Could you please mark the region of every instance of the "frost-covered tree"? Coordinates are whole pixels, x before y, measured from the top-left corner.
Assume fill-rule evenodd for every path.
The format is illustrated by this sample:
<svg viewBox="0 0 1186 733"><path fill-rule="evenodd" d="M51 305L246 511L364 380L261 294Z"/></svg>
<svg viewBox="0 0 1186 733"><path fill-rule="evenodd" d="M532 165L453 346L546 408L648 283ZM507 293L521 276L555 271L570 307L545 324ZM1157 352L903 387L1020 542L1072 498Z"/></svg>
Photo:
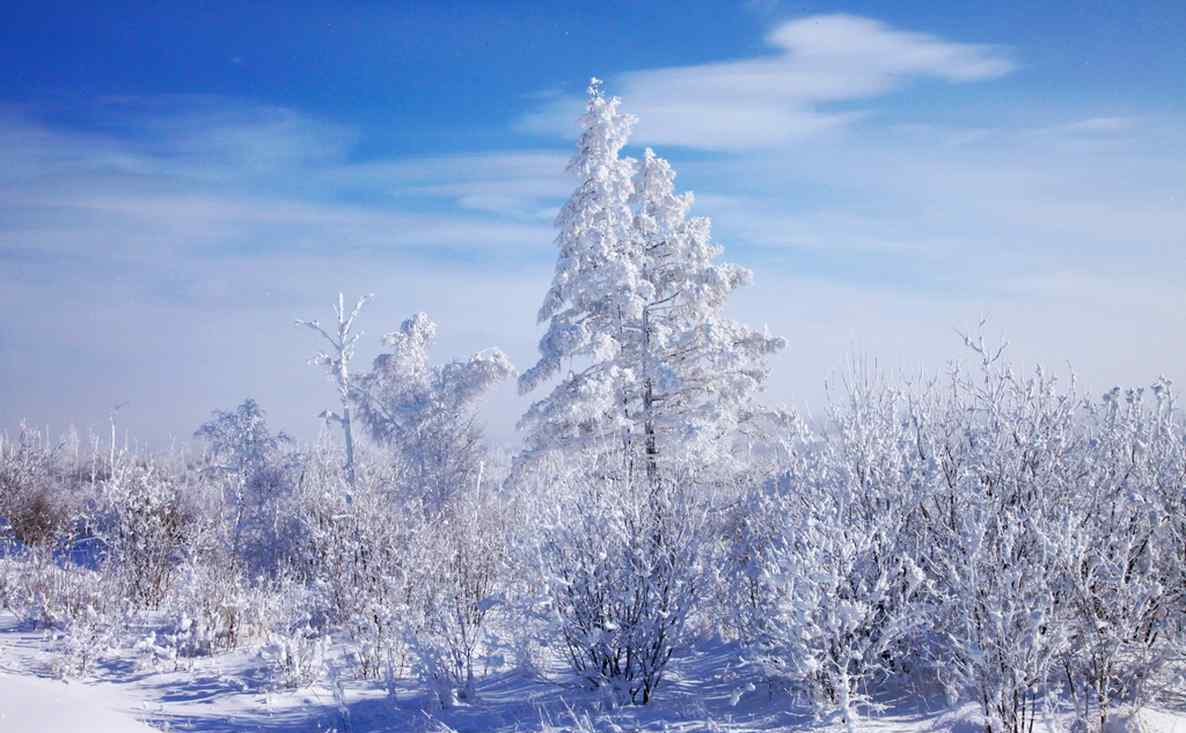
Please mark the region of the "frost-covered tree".
<svg viewBox="0 0 1186 733"><path fill-rule="evenodd" d="M284 432L273 434L268 427L265 413L254 399L248 398L232 411L214 410L211 418L195 431L194 436L206 442L208 465L204 468L208 477L216 482L219 489L219 509L224 512L231 538L231 555L249 560L256 570L274 570L277 558L284 552L284 534L292 518L286 515L290 508L281 501L292 489L289 470L293 463L281 450L293 442Z"/></svg>
<svg viewBox="0 0 1186 733"><path fill-rule="evenodd" d="M440 365L429 365L429 351L438 327L425 313L418 313L402 323L399 330L384 336L383 343L391 350L375 358L372 370L359 378L353 397L359 409L359 417L375 440L398 451L411 484L431 511L442 507L453 494L476 479L482 463L484 449L474 412L477 400L493 385L515 374L515 369L504 353L496 348L481 351L464 360L453 360Z"/></svg>
<svg viewBox="0 0 1186 733"><path fill-rule="evenodd" d="M194 437L207 442L210 458L217 462L217 466L231 472L253 472L267 465L277 450L292 442L290 437L283 432L273 434L267 425L265 412L253 398L247 398L232 411L214 410L210 418L195 431Z"/></svg>
<svg viewBox="0 0 1186 733"><path fill-rule="evenodd" d="M675 193L672 167L648 150L642 162L620 156L635 119L620 111L620 100L603 96L601 82L594 79L589 86L583 133L568 169L582 181L557 218L559 256L554 277L537 317L549 326L539 345L541 359L520 378L520 391L527 393L558 377L550 395L530 406L521 423L527 429L526 456L617 440L653 480L662 462L680 446L694 444L703 459L727 454L730 436L756 413L752 400L767 375L766 357L786 345L782 339L772 338L724 317L723 308L730 293L750 280L749 270L715 261L722 249L711 242L708 218L688 218L692 195Z"/></svg>
<svg viewBox="0 0 1186 733"><path fill-rule="evenodd" d="M352 487L355 482L354 459L354 448L351 418L352 387L350 371L350 363L354 354L354 348L362 333L351 333L354 322L371 295L361 297L350 312L345 311L343 294L339 293L335 311L337 323L334 333L327 332L317 320L308 321L298 319L295 324L305 326L319 333L331 345L331 350L317 353L310 361L311 365L324 367L337 384L342 411L340 415L331 411L323 411L320 416L339 423L342 427L345 441L346 458L344 467L347 478Z"/></svg>

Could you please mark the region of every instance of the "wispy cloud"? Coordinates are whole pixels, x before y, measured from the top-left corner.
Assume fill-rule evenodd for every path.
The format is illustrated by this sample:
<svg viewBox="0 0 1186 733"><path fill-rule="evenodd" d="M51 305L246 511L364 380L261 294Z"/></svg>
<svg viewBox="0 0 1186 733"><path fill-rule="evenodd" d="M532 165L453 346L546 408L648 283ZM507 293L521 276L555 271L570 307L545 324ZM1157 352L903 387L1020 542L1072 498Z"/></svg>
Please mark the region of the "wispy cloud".
<svg viewBox="0 0 1186 733"><path fill-rule="evenodd" d="M170 257L169 267L187 268L202 260L254 257L277 251L298 252L336 258L350 253L390 259L405 251L434 258L485 256L494 249L511 258L541 251L551 239L550 226L529 215L519 222L501 210L514 204L528 209L555 192L544 168L555 160L529 154L350 165L348 155L355 134L341 126L320 122L289 110L251 106L241 102L183 98L178 109L159 99L151 103L120 101L103 130L84 132L62 130L12 113L0 118L0 256L26 255L49 263L119 263L154 268ZM435 211L405 194L456 198L462 210ZM529 172L514 185L504 185L520 165Z"/></svg>
<svg viewBox="0 0 1186 733"><path fill-rule="evenodd" d="M487 153L462 153L444 156L422 157L387 163L351 165L334 169L326 175L327 184L346 188L359 187L382 190L397 198L419 195L449 200L464 210L490 213L527 221L551 221L559 203L572 187L572 180L564 173L569 155L548 151L513 150Z"/></svg>
<svg viewBox="0 0 1186 733"><path fill-rule="evenodd" d="M322 315L336 291L379 294L366 316L362 360L374 353L380 335L415 310L428 310L443 322L442 358L497 344L525 362L534 343L531 321L538 290L526 284L546 281L553 232L548 222L507 212L490 196L503 195L506 206L545 207L562 175L564 157L526 152L351 162L355 131L287 109L207 97L107 101L88 129L60 127L13 109L0 114L0 309L36 316L9 320L0 332L0 400L8 429L24 416L62 427L71 422L98 425L112 404L131 399L122 424L145 437L176 429L181 440L213 408L230 406L248 394L259 397L279 423L306 434L332 392L304 362L316 344L291 327L292 317ZM512 390L496 395L490 423L498 440L510 439L519 406Z"/></svg>
<svg viewBox="0 0 1186 733"><path fill-rule="evenodd" d="M983 294L1024 273L1052 273L1070 268L1101 277L1142 275L1152 285L1186 279L1186 260L1171 253L1186 251L1186 206L1182 206L1181 175L1186 128L1133 122L1132 128L1099 135L1068 125L1028 128L981 127L966 129L935 126L854 130L839 138L790 145L758 154L689 161L680 166L686 183L701 192L699 210L711 215L724 241L777 251L750 255L835 277L882 282L892 287L958 288Z"/></svg>
<svg viewBox="0 0 1186 733"><path fill-rule="evenodd" d="M844 126L862 117L865 109L852 107L900 89L914 80L929 78L955 83L981 81L1006 75L1016 67L1007 50L992 46L952 42L931 35L900 30L871 19L847 15L824 15L804 18L779 25L766 38L776 52L755 58L629 72L615 80L619 95L631 100L630 108L641 116L636 139L644 143L714 150L744 150L775 146L810 134ZM573 133L581 105L578 99L563 98L550 101L520 118L519 128L530 133ZM850 108L838 109L837 103L846 103Z"/></svg>
<svg viewBox="0 0 1186 733"><path fill-rule="evenodd" d="M1139 122L1137 118L1126 116L1099 116L1071 122L1054 129L1069 132L1111 133L1132 130Z"/></svg>

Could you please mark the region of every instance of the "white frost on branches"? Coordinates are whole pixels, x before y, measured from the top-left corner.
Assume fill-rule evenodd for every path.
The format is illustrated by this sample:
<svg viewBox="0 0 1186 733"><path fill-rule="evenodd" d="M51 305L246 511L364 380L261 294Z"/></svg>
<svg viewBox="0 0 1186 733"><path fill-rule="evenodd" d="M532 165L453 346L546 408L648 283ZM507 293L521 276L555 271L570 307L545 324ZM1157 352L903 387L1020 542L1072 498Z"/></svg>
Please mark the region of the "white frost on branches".
<svg viewBox="0 0 1186 733"><path fill-rule="evenodd" d="M339 422L343 429L346 450L345 473L352 487L355 483L354 448L350 408L352 389L349 366L354 354L355 347L362 334L351 332L354 322L371 295L361 297L350 312L345 311L343 294L339 292L335 312L337 323L334 333L327 332L317 320L309 321L297 319L296 323L307 327L319 333L331 345L331 350L319 352L310 360L310 364L323 367L336 382L342 409L341 415L326 410L319 415L325 419Z"/></svg>
<svg viewBox="0 0 1186 733"><path fill-rule="evenodd" d="M568 169L582 181L557 218L559 255L554 278L537 317L549 326L539 345L541 359L519 379L524 394L559 376L551 394L531 406L520 423L527 429L527 455L588 445L604 438L620 439L633 455L644 455L649 473L669 453L692 442L705 460L729 448L728 438L756 412L752 399L767 378L766 357L784 347L785 343L726 318L722 311L730 293L750 280L749 270L715 262L722 249L711 242L708 218L688 218L692 195L675 193L672 167L648 149L642 162L620 156L635 119L621 112L618 98L605 98L600 80L589 85L585 129Z"/></svg>
<svg viewBox="0 0 1186 733"><path fill-rule="evenodd" d="M359 379L354 395L361 420L376 441L396 449L404 460L412 481L430 509L442 507L452 494L476 479L482 460L481 431L475 421L474 410L478 399L495 384L515 375L515 368L503 352L495 348L476 353L464 360L454 360L435 366L429 364L429 351L437 332L437 325L424 313L417 313L402 323L399 330L384 336L383 343L391 350L375 358L372 370Z"/></svg>

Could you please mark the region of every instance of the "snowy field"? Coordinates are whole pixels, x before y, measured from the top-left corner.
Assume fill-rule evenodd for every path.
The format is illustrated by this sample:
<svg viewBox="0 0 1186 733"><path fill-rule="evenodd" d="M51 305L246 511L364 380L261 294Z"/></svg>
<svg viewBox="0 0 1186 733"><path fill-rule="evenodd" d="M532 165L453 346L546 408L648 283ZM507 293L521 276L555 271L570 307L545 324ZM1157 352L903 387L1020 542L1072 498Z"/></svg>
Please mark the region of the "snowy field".
<svg viewBox="0 0 1186 733"><path fill-rule="evenodd" d="M520 371L497 347L439 363L431 350L439 324L417 311L384 337L369 369L354 358L371 299L337 296L332 321L297 320L337 398L316 441L302 444L268 426L263 408L251 397L196 427L193 444L155 453L121 444L114 412L108 436L53 435L23 426L0 449L0 732L100 731L504 733L858 731L893 733L1186 733L1186 420L1168 378L1099 395L1042 368L1019 369L979 332L963 336L964 357L919 380L894 380L869 364L853 363L820 413L801 412L763 400L771 357L789 346L785 339L731 318L725 305L752 273L727 261L668 162L647 148L638 159L625 153L636 120L595 78L588 86L582 132L569 168L578 186L556 219L557 269L536 316L544 330L536 363ZM514 454L488 446L476 408L484 393L511 379L535 399L519 419L523 439Z"/></svg>
<svg viewBox="0 0 1186 733"><path fill-rule="evenodd" d="M345 707L340 709L330 688L321 686L289 692L270 692L266 672L257 655L247 651L194 661L192 669L176 672L153 672L142 669L131 649L103 661L93 678L64 682L50 676L52 642L41 633L21 628L12 614L0 614L0 731L7 733L144 733L151 730L244 733L258 731L269 733L395 733L406 731L441 733L584 732L624 733L631 731L749 733L844 730L844 723L795 712L795 701L737 668L737 650L723 644L696 649L674 662L673 674L661 700L648 707L623 707L607 710L590 694L516 673L493 675L480 683L478 701L443 712L413 680L402 681L393 704L382 684L343 683ZM913 689L883 700L885 711L860 721L857 730L885 733L971 732L982 730L982 718L975 703L949 708L940 696ZM1143 710L1140 729L1150 733L1186 733L1186 698L1179 708Z"/></svg>

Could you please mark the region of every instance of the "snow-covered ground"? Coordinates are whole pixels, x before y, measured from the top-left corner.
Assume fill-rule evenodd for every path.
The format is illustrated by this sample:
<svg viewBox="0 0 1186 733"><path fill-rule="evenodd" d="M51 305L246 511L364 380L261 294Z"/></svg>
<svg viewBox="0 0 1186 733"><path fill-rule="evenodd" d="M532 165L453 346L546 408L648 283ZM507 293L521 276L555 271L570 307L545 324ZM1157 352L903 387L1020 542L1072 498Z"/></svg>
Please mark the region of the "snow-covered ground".
<svg viewBox="0 0 1186 733"><path fill-rule="evenodd" d="M190 670L160 672L141 669L131 652L105 660L93 679L65 683L49 676L53 643L41 632L21 627L11 615L0 613L0 733L142 733L152 730L214 732L353 733L504 733L536 731L559 731L760 733L805 730L842 730L840 720L815 720L796 710L792 702L736 667L737 649L722 645L700 647L674 663L672 676L654 705L605 711L592 695L519 673L494 674L481 681L478 701L443 712L434 706L427 692L408 679L398 686L396 702L389 700L381 683L344 683L345 711L340 710L330 690L324 687L284 692L270 691L264 663L252 652L238 652L194 661ZM938 696L909 691L886 701L886 712L861 721L858 730L882 733L971 732L980 730L978 710L973 703L947 709ZM1146 710L1141 718L1148 733L1186 733L1186 703L1175 710Z"/></svg>
<svg viewBox="0 0 1186 733"><path fill-rule="evenodd" d="M153 729L139 721L140 714L131 708L118 685L91 685L79 683L68 684L48 678L0 673L0 730L8 732L41 731L48 733L84 731L103 731L107 733L147 733Z"/></svg>

